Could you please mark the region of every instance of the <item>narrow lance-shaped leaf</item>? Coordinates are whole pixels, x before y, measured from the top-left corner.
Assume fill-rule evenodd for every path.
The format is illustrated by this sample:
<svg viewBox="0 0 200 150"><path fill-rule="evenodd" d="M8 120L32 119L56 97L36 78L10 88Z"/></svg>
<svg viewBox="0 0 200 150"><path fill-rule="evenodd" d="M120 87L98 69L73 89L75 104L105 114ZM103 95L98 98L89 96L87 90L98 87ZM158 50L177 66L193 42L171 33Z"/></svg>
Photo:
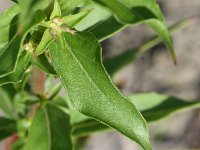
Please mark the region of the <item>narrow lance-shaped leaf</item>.
<svg viewBox="0 0 200 150"><path fill-rule="evenodd" d="M28 134L28 140L26 145L25 146L24 150L64 150L64 149L68 150L72 150L71 131L70 119L68 115L61 110L55 106L51 104L45 104L47 105L41 107L37 112L34 118Z"/></svg>
<svg viewBox="0 0 200 150"><path fill-rule="evenodd" d="M63 23L70 27L72 27L76 25L77 24L88 15L91 11L92 10L86 10L82 11L78 13L73 15L69 15L62 18Z"/></svg>
<svg viewBox="0 0 200 150"><path fill-rule="evenodd" d="M145 52L160 43L162 40L159 36L155 36L157 37L154 37L147 42L136 48L133 48L119 54L113 57L105 59L104 61L104 65L110 76L111 75L112 75L121 69L126 65L130 63L136 59L139 55ZM192 24L193 23L193 19L192 18L188 18L186 19L181 21L170 27L169 26L169 31L172 33L176 31L180 30Z"/></svg>
<svg viewBox="0 0 200 150"><path fill-rule="evenodd" d="M119 0L121 1L113 0L93 0L101 4L105 5L111 9L116 15L118 19L126 24L133 24L141 22L145 22L160 36L167 47L169 49L175 64L176 64L176 57L173 46L172 40L169 32L165 24L164 23L162 15L158 6L154 0L143 0L145 1L137 0L133 1L125 0Z"/></svg>
<svg viewBox="0 0 200 150"><path fill-rule="evenodd" d="M89 14L90 10L87 10L83 11L79 13L73 15L69 15L62 18L61 19L61 24L67 25L69 27L73 27L77 24ZM42 37L41 41L34 52L34 56L36 56L36 57L42 54L47 48L52 41L53 39L50 32L52 31L48 28L49 29L46 29ZM52 18L58 16L56 17L58 17L59 13L58 11L58 15L54 12L54 16L52 13Z"/></svg>
<svg viewBox="0 0 200 150"><path fill-rule="evenodd" d="M140 94L135 94L129 97L132 103L134 103L138 109L139 109L146 120L147 120L148 124L152 122L158 121L165 118L171 116L169 115L174 115L180 112L181 112L193 109L200 108L200 101L189 101L183 100L179 98L174 97L156 93L138 93ZM74 129L73 130L73 135L76 137L86 136L92 134L96 132L109 130L112 129L103 124L92 119L88 118L85 116L76 111L71 111L71 113L73 124Z"/></svg>
<svg viewBox="0 0 200 150"><path fill-rule="evenodd" d="M86 8L87 10L89 9L91 10L89 14L78 23L74 26L75 29L79 31L84 31L88 29L89 28L95 27L96 26L100 24L107 19L112 16L111 12L107 8L103 7L100 5L96 4L93 2L92 1L89 5L88 4Z"/></svg>
<svg viewBox="0 0 200 150"><path fill-rule="evenodd" d="M52 41L52 36L50 34L50 29L46 29L44 32L40 42L37 47L34 51L34 56L36 57L42 54L47 48Z"/></svg>
<svg viewBox="0 0 200 150"><path fill-rule="evenodd" d="M75 108L82 113L86 115L96 119L119 131L131 139L136 141L142 147L146 150L150 150L151 148L149 139L147 126L145 121L142 116L132 103L129 100L129 99L122 95L116 87L115 87L105 71L105 70L102 64L101 55L101 50L100 46L95 38L92 34L88 33L78 33L78 32L74 34L68 33L63 33L59 40L57 39L50 45L49 50L53 65L56 71L68 93L72 103Z"/></svg>
<svg viewBox="0 0 200 150"><path fill-rule="evenodd" d="M198 101L189 101L183 100L179 98L174 97L160 94L154 93L145 93L143 94L138 94L131 96L132 101L142 113L146 120L149 122L157 121L170 115L177 112L193 109L198 108L200 107L200 102Z"/></svg>
<svg viewBox="0 0 200 150"><path fill-rule="evenodd" d="M58 0L54 0L54 7L50 17L50 19L53 19L55 17L61 17L62 15L60 5L59 6Z"/></svg>

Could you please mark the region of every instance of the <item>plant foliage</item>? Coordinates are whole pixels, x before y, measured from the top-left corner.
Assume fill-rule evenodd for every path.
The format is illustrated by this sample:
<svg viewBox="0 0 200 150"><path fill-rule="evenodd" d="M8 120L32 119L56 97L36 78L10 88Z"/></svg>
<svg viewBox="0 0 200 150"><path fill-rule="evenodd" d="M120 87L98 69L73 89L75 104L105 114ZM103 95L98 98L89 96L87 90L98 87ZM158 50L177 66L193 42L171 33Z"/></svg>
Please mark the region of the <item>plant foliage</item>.
<svg viewBox="0 0 200 150"><path fill-rule="evenodd" d="M70 150L74 149L79 137L88 136L92 133L112 128L120 132L124 135L135 141L145 150L150 150L152 149L149 137L147 122L157 121L177 111L188 108L199 107L199 102L186 102L173 97L166 96L153 93L147 94L137 94L127 97L123 95L113 82L110 77L125 65L133 61L137 55L163 41L171 54L174 61L176 64L176 58L169 30L166 26L164 18L158 4L153 0L46 0L13 0L13 6L0 15L0 107L4 114L0 119L0 138L1 140L14 134L17 135L16 142L10 143L13 150L17 150L21 149L28 150ZM138 24L145 23L157 33L158 37L151 40L145 45L131 50L113 58L107 59L103 62L102 57L102 49L99 43L126 27ZM67 93L67 98L62 97L59 93L61 89L61 82ZM55 84L57 76L60 81Z"/></svg>

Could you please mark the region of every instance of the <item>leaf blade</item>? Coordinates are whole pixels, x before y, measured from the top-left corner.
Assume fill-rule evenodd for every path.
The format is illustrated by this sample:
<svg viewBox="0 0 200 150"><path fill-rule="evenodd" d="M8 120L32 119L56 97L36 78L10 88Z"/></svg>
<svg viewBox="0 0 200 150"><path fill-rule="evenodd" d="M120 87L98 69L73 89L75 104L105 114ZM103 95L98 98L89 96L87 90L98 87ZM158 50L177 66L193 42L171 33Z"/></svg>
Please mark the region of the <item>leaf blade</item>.
<svg viewBox="0 0 200 150"><path fill-rule="evenodd" d="M71 135L71 129L69 117L68 115L55 106L51 104L46 104L46 106L45 106L38 111L35 116L29 131L28 140L27 144L26 144L24 149L27 150L42 150L40 149L49 150L58 150L67 149L72 150ZM35 132L36 130L37 128L37 132Z"/></svg>
<svg viewBox="0 0 200 150"><path fill-rule="evenodd" d="M72 103L77 110L84 114L103 122L116 129L125 135L134 140L138 142L143 148L147 150L151 148L148 135L148 130L146 124L141 115L130 101L120 93L112 83L105 71L101 63L101 51L100 47L98 43L92 34L88 33L76 33L74 36L69 33L64 33L64 42L66 39L66 45L61 44L59 40L55 41L58 43L52 43L49 49L53 65L64 86L67 90L71 99Z"/></svg>

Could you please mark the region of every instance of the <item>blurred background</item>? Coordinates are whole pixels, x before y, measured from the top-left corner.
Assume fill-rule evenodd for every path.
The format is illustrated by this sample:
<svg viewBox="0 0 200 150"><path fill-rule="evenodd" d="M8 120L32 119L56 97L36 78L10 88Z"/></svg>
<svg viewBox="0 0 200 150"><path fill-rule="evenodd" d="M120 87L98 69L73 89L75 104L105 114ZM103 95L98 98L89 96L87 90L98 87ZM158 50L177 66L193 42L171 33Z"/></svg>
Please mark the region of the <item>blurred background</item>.
<svg viewBox="0 0 200 150"><path fill-rule="evenodd" d="M174 45L178 59L178 66L174 65L168 52L163 44L161 44L146 52L133 63L129 65L114 76L114 81L122 84L122 91L126 94L130 94L138 92L149 92L154 91L167 94L185 99L192 100L196 99L200 101L200 44L199 40L200 36L200 0L158 0L161 8L166 18L166 24L171 25L183 19L193 16L195 20L195 22L186 28L172 34L173 36ZM150 129L151 138L154 150L200 150L200 109L179 114L161 121L149 125ZM129 27L102 43L103 49L104 57L108 57L113 56L124 51L138 46L149 40L155 33L150 28L143 24L141 25ZM139 150L139 147L134 143L125 137L116 132L105 133L97 134L89 138L85 148L85 150ZM0 0L0 13L12 5L6 0ZM0 150L4 149L0 146Z"/></svg>

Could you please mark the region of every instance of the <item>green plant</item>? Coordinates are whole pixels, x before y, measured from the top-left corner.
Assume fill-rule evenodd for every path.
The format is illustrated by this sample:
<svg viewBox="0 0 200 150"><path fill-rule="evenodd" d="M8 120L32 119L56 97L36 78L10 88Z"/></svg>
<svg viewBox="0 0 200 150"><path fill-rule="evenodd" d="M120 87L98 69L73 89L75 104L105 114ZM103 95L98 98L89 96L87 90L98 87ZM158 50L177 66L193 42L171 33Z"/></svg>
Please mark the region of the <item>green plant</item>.
<svg viewBox="0 0 200 150"><path fill-rule="evenodd" d="M20 149L29 150L47 150L51 149L60 150L70 150L75 148L76 143L80 142L79 138L87 136L95 132L110 129L115 129L136 142L145 150L151 150L151 146L146 121L150 122L159 120L172 113L187 108L199 107L199 102L186 102L173 97L170 97L154 93L142 94L136 94L128 98L123 95L112 82L109 76L111 76L125 65L131 61L138 55L159 43L162 39L170 52L176 65L176 59L169 31L165 25L163 16L157 4L154 0L50 0L13 0L14 6L0 15L0 97L0 107L5 114L0 119L0 138L1 140L14 134L17 136L14 142L10 144L10 149L16 150ZM159 36L154 38L144 45L112 58L102 61L101 47L99 43L127 26L133 25L146 22ZM57 79L58 76L67 92L67 96L60 96L61 84ZM172 30L187 25L187 20L173 27Z"/></svg>

